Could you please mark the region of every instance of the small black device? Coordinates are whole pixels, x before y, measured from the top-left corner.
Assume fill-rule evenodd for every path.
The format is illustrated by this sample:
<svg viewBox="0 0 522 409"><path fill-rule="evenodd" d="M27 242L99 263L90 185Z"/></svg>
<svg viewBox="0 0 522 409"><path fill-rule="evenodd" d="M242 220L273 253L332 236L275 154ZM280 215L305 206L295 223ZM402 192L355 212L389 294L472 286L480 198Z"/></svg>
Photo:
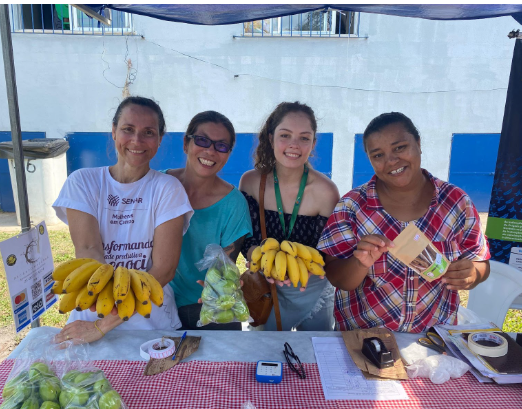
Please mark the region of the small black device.
<svg viewBox="0 0 522 409"><path fill-rule="evenodd" d="M391 367L395 364L391 353L386 347L381 339L377 337L371 337L363 340L362 352L366 358L372 362L376 366L380 369Z"/></svg>

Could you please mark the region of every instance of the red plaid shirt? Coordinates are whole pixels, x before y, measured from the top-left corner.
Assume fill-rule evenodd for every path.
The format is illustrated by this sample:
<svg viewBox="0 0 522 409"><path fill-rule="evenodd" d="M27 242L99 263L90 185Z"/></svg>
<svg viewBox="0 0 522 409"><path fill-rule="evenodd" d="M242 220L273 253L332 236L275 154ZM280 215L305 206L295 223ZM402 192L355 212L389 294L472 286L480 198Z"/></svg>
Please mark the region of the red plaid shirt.
<svg viewBox="0 0 522 409"><path fill-rule="evenodd" d="M335 290L335 314L338 329L345 330L360 328L385 327L393 331L420 332L435 324L451 324L455 322L459 303L458 292L447 288L440 280L429 282L389 254L385 253L374 264L359 287L353 291ZM490 259L489 249L484 235L481 231L479 216L469 197L457 187L434 177L428 172L423 170L436 188L428 212L414 223L450 261L465 259L477 261ZM408 224L394 218L386 212L379 201L376 189L376 175L369 182L349 192L340 200L325 226L317 248L337 258L350 258L362 235L381 234L393 241Z"/></svg>

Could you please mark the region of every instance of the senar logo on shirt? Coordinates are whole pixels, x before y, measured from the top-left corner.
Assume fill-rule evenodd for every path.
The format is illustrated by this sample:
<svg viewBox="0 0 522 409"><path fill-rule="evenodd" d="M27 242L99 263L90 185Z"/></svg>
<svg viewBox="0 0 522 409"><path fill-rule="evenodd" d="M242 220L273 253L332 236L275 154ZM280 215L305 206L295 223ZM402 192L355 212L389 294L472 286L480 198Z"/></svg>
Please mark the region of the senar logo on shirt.
<svg viewBox="0 0 522 409"><path fill-rule="evenodd" d="M107 198L107 200L110 206L114 206L118 205L119 201L119 196L114 196L110 194L109 194Z"/></svg>
<svg viewBox="0 0 522 409"><path fill-rule="evenodd" d="M126 204L143 203L143 199L140 197L138 198L122 198L121 201L122 204ZM117 206L120 202L120 200L119 196L112 196L114 195L109 194L107 198L107 200L110 206Z"/></svg>

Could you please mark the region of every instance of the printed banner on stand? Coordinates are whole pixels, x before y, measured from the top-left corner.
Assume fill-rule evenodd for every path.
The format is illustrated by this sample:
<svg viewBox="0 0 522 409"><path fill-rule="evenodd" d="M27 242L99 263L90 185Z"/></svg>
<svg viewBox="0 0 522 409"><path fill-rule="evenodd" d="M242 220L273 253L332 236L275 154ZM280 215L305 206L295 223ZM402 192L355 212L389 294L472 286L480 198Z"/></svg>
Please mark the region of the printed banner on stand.
<svg viewBox="0 0 522 409"><path fill-rule="evenodd" d="M45 223L44 221L29 230L29 231L0 242L0 251L4 264L11 302L15 328L17 333L38 318L57 301L57 296L51 292L54 282L52 276L54 267L49 238Z"/></svg>
<svg viewBox="0 0 522 409"><path fill-rule="evenodd" d="M516 40L512 63L497 161L488 217L486 233L489 242L492 259L501 262L509 264L522 270L522 40Z"/></svg>

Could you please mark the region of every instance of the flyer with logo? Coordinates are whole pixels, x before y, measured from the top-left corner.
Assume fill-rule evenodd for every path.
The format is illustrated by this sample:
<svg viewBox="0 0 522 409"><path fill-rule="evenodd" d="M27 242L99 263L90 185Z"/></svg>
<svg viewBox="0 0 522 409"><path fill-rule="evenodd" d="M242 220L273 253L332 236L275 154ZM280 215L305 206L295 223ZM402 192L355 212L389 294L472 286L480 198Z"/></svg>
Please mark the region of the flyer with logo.
<svg viewBox="0 0 522 409"><path fill-rule="evenodd" d="M5 268L12 308L16 332L20 331L38 318L57 301L57 296L51 292L53 283L52 274L54 267L49 237L44 221L27 232L0 242L0 252Z"/></svg>

